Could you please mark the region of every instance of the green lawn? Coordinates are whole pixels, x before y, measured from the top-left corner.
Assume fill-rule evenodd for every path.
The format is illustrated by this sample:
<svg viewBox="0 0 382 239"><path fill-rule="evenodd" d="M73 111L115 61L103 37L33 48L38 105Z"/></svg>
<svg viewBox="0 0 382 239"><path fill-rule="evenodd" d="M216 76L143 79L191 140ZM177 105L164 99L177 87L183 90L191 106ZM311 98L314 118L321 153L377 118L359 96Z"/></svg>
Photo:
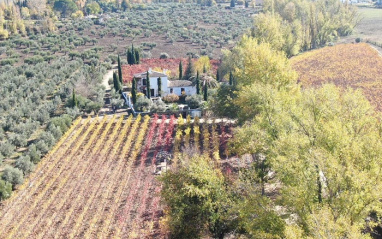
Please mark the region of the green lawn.
<svg viewBox="0 0 382 239"><path fill-rule="evenodd" d="M379 9L375 8L364 7L360 7L359 10L359 12L363 20L382 20L382 8Z"/></svg>

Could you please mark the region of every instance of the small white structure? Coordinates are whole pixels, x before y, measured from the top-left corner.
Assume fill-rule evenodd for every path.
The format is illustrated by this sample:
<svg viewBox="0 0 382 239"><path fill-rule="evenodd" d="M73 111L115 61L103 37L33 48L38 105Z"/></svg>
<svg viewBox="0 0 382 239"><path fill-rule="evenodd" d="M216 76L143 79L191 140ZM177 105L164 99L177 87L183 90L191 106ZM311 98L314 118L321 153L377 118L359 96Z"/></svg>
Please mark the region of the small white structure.
<svg viewBox="0 0 382 239"><path fill-rule="evenodd" d="M177 95L179 96L183 93L181 92L185 92L186 95L192 95L196 94L196 87L191 81L185 80L176 80L174 81L168 81L168 85L169 91L168 93L172 93Z"/></svg>
<svg viewBox="0 0 382 239"><path fill-rule="evenodd" d="M150 85L151 97L165 96L169 94L175 94L180 96L184 91L186 95L192 95L196 94L196 86L190 81L184 80L180 80L168 81L168 77L165 73L154 71L153 72L150 68L148 72L149 73ZM136 79L137 85L137 90L142 93L146 95L147 88L147 84L146 80L147 76L147 72L141 72L143 73L134 74L134 78ZM161 92L159 92L158 87L159 77L161 80Z"/></svg>

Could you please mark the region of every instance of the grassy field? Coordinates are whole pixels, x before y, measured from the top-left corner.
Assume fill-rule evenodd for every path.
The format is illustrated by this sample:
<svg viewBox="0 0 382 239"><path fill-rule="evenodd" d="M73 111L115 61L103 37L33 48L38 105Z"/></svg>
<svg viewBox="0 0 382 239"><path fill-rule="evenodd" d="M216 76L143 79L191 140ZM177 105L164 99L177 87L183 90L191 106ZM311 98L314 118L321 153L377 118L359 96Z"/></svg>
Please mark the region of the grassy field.
<svg viewBox="0 0 382 239"><path fill-rule="evenodd" d="M160 238L164 237L159 227L159 219L163 215L159 194L161 187L154 172L159 172L158 166L163 164L164 157L169 163L163 167L176 167L181 150L187 150L191 147L199 153L209 155L214 158L225 157L227 140L232 132L230 123L209 124L205 123L196 124L183 120L183 124L173 116L169 119L154 117L123 118L115 115L96 118L79 119L40 163L35 171L11 198L0 204L0 238Z"/></svg>
<svg viewBox="0 0 382 239"><path fill-rule="evenodd" d="M357 26L355 35L364 39L365 40L369 39L369 40L378 42L382 43L382 9L370 8L359 8L359 12L361 17L361 20L358 26Z"/></svg>
<svg viewBox="0 0 382 239"><path fill-rule="evenodd" d="M342 44L331 47L326 47L321 49L308 52L291 59L292 64L294 68L299 74L299 81L303 87L318 86L324 83L333 83L344 88L349 87L362 89L367 98L380 110L382 110L382 59L377 51L364 42L359 44Z"/></svg>
<svg viewBox="0 0 382 239"><path fill-rule="evenodd" d="M354 31L352 35L343 38L339 40L339 43L345 43L354 42L355 38L360 38L364 41L368 41L367 40L375 42L382 43L382 9L380 9L369 7L359 7L358 10L360 16L360 20Z"/></svg>

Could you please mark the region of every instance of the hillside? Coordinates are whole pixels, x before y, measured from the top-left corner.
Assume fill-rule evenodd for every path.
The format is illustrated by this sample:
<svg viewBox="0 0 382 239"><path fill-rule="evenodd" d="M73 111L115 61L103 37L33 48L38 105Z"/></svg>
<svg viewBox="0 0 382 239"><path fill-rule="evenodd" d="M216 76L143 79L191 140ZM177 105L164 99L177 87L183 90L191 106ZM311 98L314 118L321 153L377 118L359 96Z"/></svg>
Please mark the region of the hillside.
<svg viewBox="0 0 382 239"><path fill-rule="evenodd" d="M147 71L150 67L153 70L161 71L166 70L171 78L177 78L179 74L179 63L181 60L185 70L187 63L188 59L184 58L175 59L174 58L170 59L143 59L140 64L132 65L122 65L123 79L124 82L131 82L134 74L135 74ZM215 75L220 62L217 60L210 60L211 69L211 73ZM194 64L198 59L193 59Z"/></svg>
<svg viewBox="0 0 382 239"><path fill-rule="evenodd" d="M359 44L343 44L311 51L295 57L291 59L292 66L299 74L299 81L303 87L313 86L316 87L326 83L333 83L338 86L345 87L360 88L366 96L378 110L382 110L382 59L377 51L364 42Z"/></svg>

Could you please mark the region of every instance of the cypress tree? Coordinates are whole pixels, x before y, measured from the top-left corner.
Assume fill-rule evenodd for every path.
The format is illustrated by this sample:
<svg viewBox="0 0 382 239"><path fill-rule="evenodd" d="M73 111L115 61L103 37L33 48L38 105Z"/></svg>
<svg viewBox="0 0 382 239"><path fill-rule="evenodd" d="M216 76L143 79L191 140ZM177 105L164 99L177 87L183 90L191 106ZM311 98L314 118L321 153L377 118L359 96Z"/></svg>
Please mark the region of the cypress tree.
<svg viewBox="0 0 382 239"><path fill-rule="evenodd" d="M151 98L151 93L150 82L149 73L147 70L146 80L147 98L151 99L149 98Z"/></svg>
<svg viewBox="0 0 382 239"><path fill-rule="evenodd" d="M157 77L158 91L158 95L161 96L161 90L162 92L161 83L161 77L159 77L158 79Z"/></svg>
<svg viewBox="0 0 382 239"><path fill-rule="evenodd" d="M200 92L200 83L199 76L199 72L197 72L196 83L196 92L199 96Z"/></svg>
<svg viewBox="0 0 382 239"><path fill-rule="evenodd" d="M132 83L132 98L133 104L136 104L137 91L136 87L137 89L136 84L136 80L134 76Z"/></svg>
<svg viewBox="0 0 382 239"><path fill-rule="evenodd" d="M118 89L118 91L121 95L123 90L123 89L122 85L118 80L117 82L119 91Z"/></svg>
<svg viewBox="0 0 382 239"><path fill-rule="evenodd" d="M118 75L119 81L122 85L123 84L122 73L121 64L120 57L118 54Z"/></svg>
<svg viewBox="0 0 382 239"><path fill-rule="evenodd" d="M134 47L132 43L132 45L131 52L132 64L136 64L136 60Z"/></svg>
<svg viewBox="0 0 382 239"><path fill-rule="evenodd" d="M140 64L140 59L139 50L137 49L135 49L135 64Z"/></svg>
<svg viewBox="0 0 382 239"><path fill-rule="evenodd" d="M208 99L208 88L206 83L205 82L204 89L204 96L203 94L204 101L207 101Z"/></svg>
<svg viewBox="0 0 382 239"><path fill-rule="evenodd" d="M232 86L234 81L234 77L233 76L232 71L230 71L229 80L229 85L231 85Z"/></svg>
<svg viewBox="0 0 382 239"><path fill-rule="evenodd" d="M186 69L184 77L185 77L185 80L188 80L193 76L194 72L194 68L193 63L191 57L189 57L188 62L187 69Z"/></svg>
<svg viewBox="0 0 382 239"><path fill-rule="evenodd" d="M182 61L180 61L179 66L179 79L180 81L183 77L183 70Z"/></svg>
<svg viewBox="0 0 382 239"><path fill-rule="evenodd" d="M129 48L127 51L127 61L129 65L132 65L131 58L131 52Z"/></svg>
<svg viewBox="0 0 382 239"><path fill-rule="evenodd" d="M216 75L216 81L220 82L220 79L219 70L217 70Z"/></svg>
<svg viewBox="0 0 382 239"><path fill-rule="evenodd" d="M121 4L121 9L122 7L123 11L126 11L127 8L129 8L129 4L127 0L123 0Z"/></svg>
<svg viewBox="0 0 382 239"><path fill-rule="evenodd" d="M73 108L78 106L78 102L73 88L72 93L72 106Z"/></svg>
<svg viewBox="0 0 382 239"><path fill-rule="evenodd" d="M118 92L119 91L119 87L117 74L114 70L113 72L113 83L115 91Z"/></svg>

